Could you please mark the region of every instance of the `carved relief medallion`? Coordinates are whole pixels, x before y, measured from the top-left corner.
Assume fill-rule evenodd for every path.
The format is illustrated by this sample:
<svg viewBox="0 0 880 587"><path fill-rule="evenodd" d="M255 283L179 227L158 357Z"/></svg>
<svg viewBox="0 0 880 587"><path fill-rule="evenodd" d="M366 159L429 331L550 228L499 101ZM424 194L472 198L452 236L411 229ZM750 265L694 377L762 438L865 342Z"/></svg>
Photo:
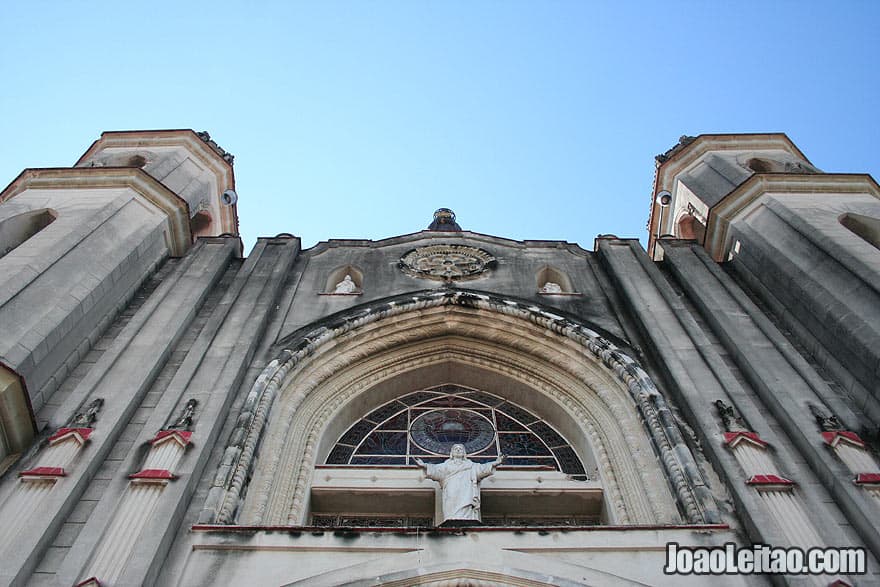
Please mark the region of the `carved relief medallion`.
<svg viewBox="0 0 880 587"><path fill-rule="evenodd" d="M478 248L462 245L440 244L416 248L403 255L399 263L400 268L405 272L416 277L446 281L476 278L487 269L492 267L496 262L495 258L486 251Z"/></svg>

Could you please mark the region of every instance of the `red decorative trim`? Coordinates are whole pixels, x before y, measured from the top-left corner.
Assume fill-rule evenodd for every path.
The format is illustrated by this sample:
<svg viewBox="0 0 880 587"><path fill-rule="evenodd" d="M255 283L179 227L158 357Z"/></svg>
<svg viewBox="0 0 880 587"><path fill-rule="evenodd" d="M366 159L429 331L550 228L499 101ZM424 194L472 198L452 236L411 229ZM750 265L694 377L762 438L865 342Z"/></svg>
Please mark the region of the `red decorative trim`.
<svg viewBox="0 0 880 587"><path fill-rule="evenodd" d="M880 484L880 473L858 473L856 476L855 483L858 484Z"/></svg>
<svg viewBox="0 0 880 587"><path fill-rule="evenodd" d="M96 577L91 577L77 584L73 587L101 587L102 584L100 582Z"/></svg>
<svg viewBox="0 0 880 587"><path fill-rule="evenodd" d="M830 583L828 587L852 587L852 585L840 579L838 579L831 583Z"/></svg>
<svg viewBox="0 0 880 587"><path fill-rule="evenodd" d="M67 475L63 467L54 467L42 466L20 472L18 476L27 477L33 476L37 477L41 476L46 477L62 477Z"/></svg>
<svg viewBox="0 0 880 587"><path fill-rule="evenodd" d="M155 445L164 441L170 438L174 439L184 446L185 446L191 441L192 432L190 431L171 429L167 429L163 430L160 430L150 442L151 444Z"/></svg>
<svg viewBox="0 0 880 587"><path fill-rule="evenodd" d="M840 430L823 432L821 434L825 442L834 448L840 440L844 439L859 447L863 448L866 446L864 442L856 433L850 431Z"/></svg>
<svg viewBox="0 0 880 587"><path fill-rule="evenodd" d="M737 432L728 432L724 433L724 443L732 448L742 440L745 440L754 444L762 448L769 446L768 444L759 437L757 433L748 431L741 431Z"/></svg>
<svg viewBox="0 0 880 587"><path fill-rule="evenodd" d="M747 482L747 484L759 486L772 485L778 485L793 486L794 482L788 479L772 474L768 474L766 475L753 475Z"/></svg>
<svg viewBox="0 0 880 587"><path fill-rule="evenodd" d="M71 435L77 436L79 440L83 442L88 439L93 430L92 428L70 428L64 427L57 430L53 435L48 438L49 444L54 444Z"/></svg>
<svg viewBox="0 0 880 587"><path fill-rule="evenodd" d="M175 479L175 476L170 471L163 469L146 469L134 474L129 475L129 479L165 480Z"/></svg>

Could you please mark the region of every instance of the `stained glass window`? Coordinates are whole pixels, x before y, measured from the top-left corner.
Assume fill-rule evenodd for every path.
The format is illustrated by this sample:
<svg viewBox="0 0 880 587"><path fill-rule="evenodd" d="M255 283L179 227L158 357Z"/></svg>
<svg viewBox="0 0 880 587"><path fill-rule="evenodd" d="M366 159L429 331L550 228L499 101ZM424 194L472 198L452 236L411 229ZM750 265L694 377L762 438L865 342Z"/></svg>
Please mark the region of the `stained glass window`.
<svg viewBox="0 0 880 587"><path fill-rule="evenodd" d="M447 384L427 389L415 391L383 405L352 425L340 438L329 454L326 464L396 466L413 465L415 456L429 463L439 463L447 458L453 444L464 444L469 459L479 462L492 461L500 452L508 456L503 466L541 466L561 471L581 479L585 478L584 468L574 450L552 426L528 410L492 394L455 385Z"/></svg>

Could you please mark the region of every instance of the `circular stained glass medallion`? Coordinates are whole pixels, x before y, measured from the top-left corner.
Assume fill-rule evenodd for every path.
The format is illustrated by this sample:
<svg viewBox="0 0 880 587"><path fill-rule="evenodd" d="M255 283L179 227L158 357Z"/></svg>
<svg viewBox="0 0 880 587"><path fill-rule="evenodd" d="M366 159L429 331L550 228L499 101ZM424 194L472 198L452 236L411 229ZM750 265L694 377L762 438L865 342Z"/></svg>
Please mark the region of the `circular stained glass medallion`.
<svg viewBox="0 0 880 587"><path fill-rule="evenodd" d="M417 445L426 450L437 454L448 455L453 444L463 444L467 453L471 454L481 451L490 445L494 440L495 432L492 424L488 419L474 411L458 409L432 410L419 416L412 423L410 429L411 438Z"/></svg>

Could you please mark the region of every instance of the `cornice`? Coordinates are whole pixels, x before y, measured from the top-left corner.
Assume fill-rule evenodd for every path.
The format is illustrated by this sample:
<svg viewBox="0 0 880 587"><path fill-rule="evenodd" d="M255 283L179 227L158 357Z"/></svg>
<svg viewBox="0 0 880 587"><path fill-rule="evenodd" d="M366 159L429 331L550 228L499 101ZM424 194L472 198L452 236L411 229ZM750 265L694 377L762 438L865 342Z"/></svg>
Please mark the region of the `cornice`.
<svg viewBox="0 0 880 587"><path fill-rule="evenodd" d="M59 190L129 188L166 215L170 231L169 238L172 256L182 256L192 244L192 238L189 221L190 211L186 201L143 170L135 167L83 167L81 168L54 168L26 169L0 193L0 202L11 199L30 189Z"/></svg>
<svg viewBox="0 0 880 587"><path fill-rule="evenodd" d="M755 174L725 196L709 210L705 243L705 247L712 258L719 262L724 261L729 239L729 230L731 223L740 218L758 206L762 196L768 193L782 194L819 194L830 197L869 193L880 200L880 186L869 174L808 174L762 173Z"/></svg>

